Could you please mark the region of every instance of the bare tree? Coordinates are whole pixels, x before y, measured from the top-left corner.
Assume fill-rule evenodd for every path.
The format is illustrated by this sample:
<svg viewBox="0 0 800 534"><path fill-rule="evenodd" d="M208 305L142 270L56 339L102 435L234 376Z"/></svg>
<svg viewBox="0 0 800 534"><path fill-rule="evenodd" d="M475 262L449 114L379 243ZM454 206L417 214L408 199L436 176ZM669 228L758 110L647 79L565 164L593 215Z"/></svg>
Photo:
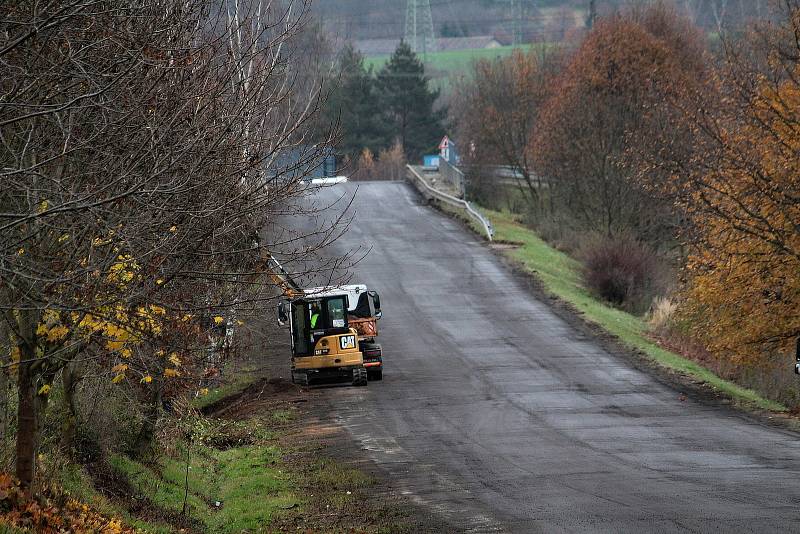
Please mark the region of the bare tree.
<svg viewBox="0 0 800 534"><path fill-rule="evenodd" d="M509 57L493 61L480 61L474 64L474 78L460 85L452 115L458 126L458 137L462 145L463 156L467 162L479 168L494 165L506 166L514 171L518 187L532 209L542 210L542 194L543 180L539 173L535 172L531 158L530 145L538 124L543 103L548 99L561 59L561 50L544 48L526 53L516 52Z"/></svg>
<svg viewBox="0 0 800 534"><path fill-rule="evenodd" d="M333 224L298 235L262 231L277 219L300 208L296 200L309 192L303 180L323 152L325 140L308 130L319 107L320 82L306 79L300 92L285 52L308 12L306 3L291 2L284 6L259 2L230 1L215 5L199 0L125 4L89 0L64 6L15 4L0 29L8 43L0 52L0 181L0 310L10 334L12 361L18 392L17 475L24 484L32 483L38 438L51 387L60 375L68 399L88 361L107 378L139 391L146 402L139 445L151 440L166 382L206 363L205 338L188 325L202 318L260 311L276 294L268 285L256 281L264 253L306 258L338 236Z"/></svg>

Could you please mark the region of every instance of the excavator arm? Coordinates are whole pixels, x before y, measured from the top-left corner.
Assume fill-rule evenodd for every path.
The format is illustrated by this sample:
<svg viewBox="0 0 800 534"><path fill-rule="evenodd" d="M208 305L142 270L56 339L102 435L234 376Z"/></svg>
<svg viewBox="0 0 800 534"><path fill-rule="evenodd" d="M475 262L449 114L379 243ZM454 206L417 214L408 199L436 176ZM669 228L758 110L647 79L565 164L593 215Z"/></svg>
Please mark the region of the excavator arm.
<svg viewBox="0 0 800 534"><path fill-rule="evenodd" d="M262 254L262 262L263 268L275 285L280 288L286 298L290 300L303 296L303 291L300 286L296 283L276 258L269 253L265 251Z"/></svg>

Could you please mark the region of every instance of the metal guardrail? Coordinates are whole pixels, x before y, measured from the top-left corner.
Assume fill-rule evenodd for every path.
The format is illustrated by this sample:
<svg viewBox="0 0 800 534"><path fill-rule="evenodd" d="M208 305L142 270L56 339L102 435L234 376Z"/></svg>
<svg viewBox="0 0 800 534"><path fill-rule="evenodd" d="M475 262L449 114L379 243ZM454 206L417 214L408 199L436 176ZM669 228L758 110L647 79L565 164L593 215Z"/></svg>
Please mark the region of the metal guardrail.
<svg viewBox="0 0 800 534"><path fill-rule="evenodd" d="M493 240L494 231L490 221L473 208L468 202L438 190L431 186L427 182L411 165L407 165L407 169L413 183L423 194L437 199L447 204L466 210L467 214L483 226L489 241Z"/></svg>
<svg viewBox="0 0 800 534"><path fill-rule="evenodd" d="M461 198L465 198L465 177L463 172L441 156L439 159L439 173L459 194Z"/></svg>

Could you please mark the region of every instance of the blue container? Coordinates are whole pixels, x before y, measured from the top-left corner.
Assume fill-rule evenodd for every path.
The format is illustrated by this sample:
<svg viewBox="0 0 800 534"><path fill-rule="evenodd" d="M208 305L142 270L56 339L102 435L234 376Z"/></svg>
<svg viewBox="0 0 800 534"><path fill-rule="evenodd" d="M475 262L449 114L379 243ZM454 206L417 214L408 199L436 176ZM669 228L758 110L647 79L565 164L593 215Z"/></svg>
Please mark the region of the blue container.
<svg viewBox="0 0 800 534"><path fill-rule="evenodd" d="M430 155L423 155L423 167L430 167L439 168L439 160L440 156L437 154Z"/></svg>

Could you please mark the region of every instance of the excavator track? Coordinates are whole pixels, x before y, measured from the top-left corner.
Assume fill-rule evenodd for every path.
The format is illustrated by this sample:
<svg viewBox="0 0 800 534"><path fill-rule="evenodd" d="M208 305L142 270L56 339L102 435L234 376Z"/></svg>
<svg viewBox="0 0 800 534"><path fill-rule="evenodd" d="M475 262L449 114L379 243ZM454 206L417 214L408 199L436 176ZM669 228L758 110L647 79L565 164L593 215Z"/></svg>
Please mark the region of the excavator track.
<svg viewBox="0 0 800 534"><path fill-rule="evenodd" d="M352 386L366 386L368 382L367 377L367 373L366 369L362 368L358 368L353 370L353 377Z"/></svg>
<svg viewBox="0 0 800 534"><path fill-rule="evenodd" d="M303 386L309 386L309 379L307 373L297 373L293 371L291 374L292 379L292 383L297 384Z"/></svg>

